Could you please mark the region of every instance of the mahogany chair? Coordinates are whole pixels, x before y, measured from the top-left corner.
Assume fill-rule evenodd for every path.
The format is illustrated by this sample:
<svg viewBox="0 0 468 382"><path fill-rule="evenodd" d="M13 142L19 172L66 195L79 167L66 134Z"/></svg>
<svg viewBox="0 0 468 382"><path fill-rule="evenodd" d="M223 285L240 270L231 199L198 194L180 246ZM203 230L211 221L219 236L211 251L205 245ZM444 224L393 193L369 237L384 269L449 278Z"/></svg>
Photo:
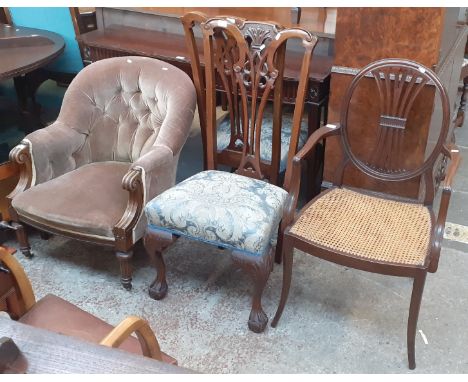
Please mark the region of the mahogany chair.
<svg viewBox="0 0 468 382"><path fill-rule="evenodd" d="M449 128L450 112L448 96L444 87L433 71L413 61L397 59L384 59L370 64L362 69L353 79L344 97L341 109L340 124L325 126L316 131L293 159L293 188L299 188L300 164L318 142L330 136L340 136L343 155L342 165L337 168L334 186L316 197L303 208L285 231L283 245L283 285L279 306L271 325L276 327L284 309L291 283L293 254L295 248L312 255L344 266L371 272L395 276L414 278L407 332L408 359L410 369L415 369L415 334L420 305L427 272L436 272L438 265L444 229L451 192L451 184L460 161L458 149L454 146L446 144ZM416 116L410 111L418 96L423 97L423 102L439 100L442 108L442 118L432 151L413 165L412 139L422 132ZM345 168L351 164L363 173L381 182L402 182L420 179L425 191L416 199L408 199L375 192L347 188L342 185ZM380 100L380 111L375 114L376 135L367 144L373 144L375 149L367 158L358 151L363 139L355 122L360 112L370 112L370 105L363 105L354 98L361 92L376 95L373 99ZM432 206L435 194L436 178L434 174L434 167L450 160L443 185L439 211L436 219Z"/></svg>
<svg viewBox="0 0 468 382"><path fill-rule="evenodd" d="M143 57L119 57L100 61L88 66L77 75L66 91L59 116L53 124L30 134L10 152L10 160L20 166L20 179L14 191L7 197L12 205L10 209L21 250L27 257L32 255L22 222L40 230L114 248L120 264L122 285L127 289L131 288L132 273L131 264L133 245L143 236L146 222L143 212L144 205L155 196L174 184L178 160L192 123L196 100L195 90L189 77L179 69L159 60Z"/></svg>
<svg viewBox="0 0 468 382"><path fill-rule="evenodd" d="M233 66L237 58L236 39L217 30L213 34L214 43L201 49L197 44L195 29L200 30L201 24L206 22L209 18L206 14L199 12L190 12L181 17L190 58L193 79L197 94L198 110L200 121L202 140L204 147L204 169L207 169L207 150L211 150L208 139L215 139L216 147L215 162L219 165L225 165L231 168L236 168L241 159L244 144L249 140L244 137L242 128L244 121L241 88L237 83ZM262 134L260 138L260 150L259 161L264 175L272 184L280 185L281 176L286 168L293 123L292 114L283 111L283 101L282 97L286 50L286 46L282 45L273 58L277 69L275 84L269 97L274 103L265 108L262 115ZM271 38L286 29L281 25L272 23L269 32L263 28L264 23L260 23L233 16L218 16L234 23L240 27L241 32L249 44L249 51L253 59L261 58L264 40ZM210 97L206 91L206 76L213 75L217 94L221 96L223 107L227 109L228 113L222 121L218 124L215 138L207 136L207 125L206 118L210 116L206 109L207 101L206 97ZM268 79L261 76L258 88L245 88L247 98L256 97L261 98ZM206 49L212 49L214 58L212 73L203 73L202 62L209 53ZM298 144L301 148L309 136L307 124L302 124L300 131ZM247 84L252 81L250 67L242 67L243 73L243 81ZM250 109L248 118L255 118Z"/></svg>
<svg viewBox="0 0 468 382"><path fill-rule="evenodd" d="M260 144L263 132L262 119L267 100L271 92L279 94L277 85L281 83L280 67L277 62L282 60L286 42L294 37L301 40L304 49L299 87L295 106L292 131L288 157L289 165L297 150L311 55L317 41L316 37L304 30L296 28L279 30L275 24L263 22L251 22L233 18L215 17L202 23L205 56L206 89L207 170L197 174L166 191L148 203L145 210L149 224L144 239L145 246L157 269L157 277L148 290L153 299L163 299L168 292L162 251L180 236L205 242L231 251L234 263L252 276L254 283L254 293L248 325L253 332L262 332L269 320L261 306L261 296L272 268L276 237L278 233L277 249L281 247L283 221L288 221L296 206L297 194L289 192L291 165L286 171L284 189L266 182L267 172L261 161ZM238 158L236 173L217 171L216 119L215 82L215 67L228 74L231 86L237 90L229 102L240 106L238 122L246 144L233 158ZM229 46L222 68L215 45Z"/></svg>
<svg viewBox="0 0 468 382"><path fill-rule="evenodd" d="M135 316L130 316L124 320L115 328L98 318L55 295L50 294L36 302L31 284L21 265L12 255L14 251L0 245L0 310L8 313L11 318L32 326L107 346L117 348L156 359L171 364L178 364L175 359L161 351L156 337L146 320ZM137 338L130 335L136 333Z"/></svg>

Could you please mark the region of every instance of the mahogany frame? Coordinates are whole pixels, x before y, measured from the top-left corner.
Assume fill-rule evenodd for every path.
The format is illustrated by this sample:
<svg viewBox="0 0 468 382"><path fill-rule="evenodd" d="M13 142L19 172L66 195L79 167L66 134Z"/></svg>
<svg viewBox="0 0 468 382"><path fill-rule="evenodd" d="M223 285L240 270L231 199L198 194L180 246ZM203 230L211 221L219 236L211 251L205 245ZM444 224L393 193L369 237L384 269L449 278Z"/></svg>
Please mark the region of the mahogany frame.
<svg viewBox="0 0 468 382"><path fill-rule="evenodd" d="M241 251L233 250L231 256L234 264L250 275L254 282L254 290L248 324L250 330L257 333L263 332L269 319L263 310L261 302L262 295L272 269L275 256L277 262L281 262L282 238L285 227L290 223L296 208L299 189L289 186L293 169L293 159L296 152L304 107L304 101L308 85L310 61L313 50L317 42L317 37L300 28L280 29L271 37L271 41L251 42L257 45L264 44L265 52L256 56L256 62L243 33L244 28L250 26L254 27L259 38L267 31L271 33L277 28L276 24L260 22L248 22L242 19L225 16L219 16L207 20L201 24L204 37L204 51L210 53L205 57L206 99L202 94L203 79L199 75L197 82L200 86L196 94L206 108L207 169L215 169L219 159L217 155L215 110L216 106L216 86L214 65L219 65L219 56L214 56L213 39L222 37L222 32L230 36L223 43L235 43L239 50L232 65L232 84L236 83L239 91L234 91L232 97L242 96L243 110L243 136L249 137L248 144L244 144L242 151L237 152L237 173L244 176L265 180L266 176L259 157L259 141L261 130L261 119L266 101L282 69L277 66L276 53L283 59L286 41L291 38L300 38L304 47L304 51L293 122L284 187L289 194L278 231L278 237L276 249L270 246L264 253L258 256L250 256ZM179 237L166 231L158 230L148 226L144 238L144 245L157 271L155 279L149 287L149 296L159 301L166 296L168 289L164 259L162 253ZM248 98L257 103L257 89L262 76L266 78L265 87L261 95L258 114L255 114L256 106L252 106L253 126L249 124L246 105ZM246 62L251 63L249 73L253 86L251 98L247 96L243 76ZM194 25L186 20L203 20L203 15L195 12L183 17L185 27ZM281 101L281 90L276 90L275 97ZM193 39L193 32L185 34L188 39ZM195 65L194 78L201 68ZM196 49L195 43L191 48ZM201 121L204 111L203 107Z"/></svg>
<svg viewBox="0 0 468 382"><path fill-rule="evenodd" d="M312 152L315 145L332 135L339 135L345 155L342 163L337 169L334 187L342 187L344 168L349 164L353 164L364 173L381 181L401 182L421 175L426 186L426 194L415 202L429 206L433 227L428 254L423 265L410 265L377 261L363 258L319 245L292 233L290 229L308 207L324 194L319 195L306 205L291 222L284 234L283 251L283 284L279 305L271 326L276 327L284 309L288 297L292 276L293 250L297 249L314 256L348 267L380 274L413 278L413 287L409 312L407 331L408 362L410 370L415 368L415 339L418 316L427 272L433 273L437 271L447 213L452 190L452 182L460 162L459 150L453 145L446 144L450 120L448 96L444 87L433 71L413 61L396 59L384 59L370 64L363 68L352 81L344 98L341 110L341 124L327 126L320 128L297 154L294 158L292 189L298 189L300 182L300 164ZM347 138L347 122L348 110L354 90L362 79L370 74L376 79L380 91L377 75L389 89L393 85L393 91L389 93L380 92L382 103L381 113L392 118L403 117L396 105L407 106L408 97L405 97L398 75L406 70L410 71L414 77L407 79L406 89L411 89L417 81L416 76L422 78L423 86L433 85L439 94L442 103L443 117L439 138L433 151L419 167L409 171L401 168L395 169L390 159L387 166L375 166L358 160L354 157ZM443 160L450 159L442 186L442 192L438 216L435 217L432 206L435 193L434 168L441 155ZM397 69L397 76L392 79L379 73L382 68L390 68ZM392 103L389 94L403 98L400 103ZM395 199L402 199L391 195L379 194L380 198ZM391 138L391 143L398 141ZM408 98L411 103L414 99ZM360 190L365 193L372 193Z"/></svg>

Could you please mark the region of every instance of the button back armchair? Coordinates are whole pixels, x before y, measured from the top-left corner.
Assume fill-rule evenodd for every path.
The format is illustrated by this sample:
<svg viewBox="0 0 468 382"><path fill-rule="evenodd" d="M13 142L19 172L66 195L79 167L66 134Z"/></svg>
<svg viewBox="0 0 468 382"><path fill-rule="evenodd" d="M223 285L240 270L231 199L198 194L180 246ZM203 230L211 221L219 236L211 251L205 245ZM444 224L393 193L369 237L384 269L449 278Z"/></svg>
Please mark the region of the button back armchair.
<svg viewBox="0 0 468 382"><path fill-rule="evenodd" d="M231 253L234 263L248 273L254 280L254 290L248 326L253 332L262 332L269 320L262 308L261 297L273 265L274 254L280 252L283 224L288 222L297 202L297 194L289 192L291 161L297 151L311 56L318 39L308 32L298 28L278 30L275 25L270 23L247 21L229 17L215 17L202 23L205 58L206 109L205 113L207 133L206 157L208 169L189 178L163 193L148 203L145 209L149 224L144 238L145 246L157 269L157 276L149 289L150 296L156 299L163 299L168 292L162 251L178 237L183 236L227 249ZM278 94L276 86L283 54L287 41L293 38L299 39L303 47L301 72L294 112L292 130L288 153L289 166L286 170L284 189L266 182L265 168L261 164L261 145L262 125L266 103L271 92ZM235 89L235 103L239 109L239 123L243 133L244 143L242 150L237 152L237 168L234 173L217 171L217 136L215 91L215 77L221 71L229 74ZM214 45L224 46L228 42L233 45L222 61L216 52L222 51Z"/></svg>
<svg viewBox="0 0 468 382"><path fill-rule="evenodd" d="M174 184L179 155L188 135L193 118L196 100L195 89L189 77L180 70L162 61L144 57L118 57L99 61L83 69L71 83L65 94L60 114L53 124L30 134L10 152L10 159L20 165L20 179L15 189L8 197L21 251L27 256L31 255L29 244L21 223L25 223L43 231L113 247L120 263L122 286L131 289L132 272L131 267L132 247L142 237L146 223L143 212L145 203Z"/></svg>
<svg viewBox="0 0 468 382"><path fill-rule="evenodd" d="M271 326L276 327L283 312L290 289L294 248L318 257L344 266L381 274L414 278L409 312L407 332L408 361L410 369L415 369L415 338L417 321L427 272L436 272L438 265L446 218L451 192L451 183L460 161L458 149L446 142L449 129L450 111L447 93L437 76L429 69L413 61L396 59L386 59L369 64L354 77L343 99L340 124L325 126L316 131L294 158L293 187L298 187L301 162L319 141L331 136L340 136L344 162L337 169L334 187L320 194L304 207L285 231L283 245L283 284L280 302ZM415 201L369 191L346 188L342 185L344 172L347 165L353 165L362 172L380 182L404 182L420 178L424 191ZM415 163L413 146L414 138L423 133L416 114L411 112L412 106L422 99L430 113L433 107L441 106L442 119L435 124L436 132L432 150ZM359 134L359 113L368 113L376 109L376 133L368 145L374 149L368 154L362 154L362 138ZM432 207L437 179L437 170L450 160L442 187L441 204L436 218ZM369 99L380 100L380 109L359 102L359 93L370 95Z"/></svg>

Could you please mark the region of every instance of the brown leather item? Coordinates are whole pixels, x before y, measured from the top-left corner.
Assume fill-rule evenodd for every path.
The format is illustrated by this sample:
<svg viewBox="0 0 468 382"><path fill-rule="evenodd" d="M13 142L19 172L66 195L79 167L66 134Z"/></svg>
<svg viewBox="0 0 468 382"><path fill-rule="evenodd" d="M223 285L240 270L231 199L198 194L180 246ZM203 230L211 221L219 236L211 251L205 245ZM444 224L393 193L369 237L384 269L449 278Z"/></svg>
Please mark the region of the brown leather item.
<svg viewBox="0 0 468 382"><path fill-rule="evenodd" d="M174 185L179 154L189 134L196 103L195 89L189 77L179 69L162 61L145 57L118 57L97 62L80 71L66 91L58 119L51 125L30 134L10 152L10 159L20 166L20 178L16 187L7 198L11 204L11 215L16 224L16 231L21 251L27 256L31 256L30 247L25 232L20 223L26 223L44 231L100 244L113 246L120 263L122 285L130 290L132 277L131 261L133 245L143 236L146 220L142 212L145 204L159 194Z"/></svg>
<svg viewBox="0 0 468 382"><path fill-rule="evenodd" d="M40 300L23 316L18 321L35 327L78 338L94 343L98 343L114 328L111 325L70 303L52 294L49 294ZM139 341L133 337L128 337L119 347L120 349L142 355L142 350ZM161 351L163 362L176 365L178 361Z"/></svg>
<svg viewBox="0 0 468 382"><path fill-rule="evenodd" d="M37 302L30 283L21 265L12 255L14 251L12 251L0 245L0 310L8 313L10 317L28 325L109 347L117 347L123 350L155 359L167 363L176 365L178 361L161 351L157 339L149 325L145 320L135 316L128 317L115 328L107 323L57 296L49 294ZM138 338L132 337L132 333L136 334Z"/></svg>

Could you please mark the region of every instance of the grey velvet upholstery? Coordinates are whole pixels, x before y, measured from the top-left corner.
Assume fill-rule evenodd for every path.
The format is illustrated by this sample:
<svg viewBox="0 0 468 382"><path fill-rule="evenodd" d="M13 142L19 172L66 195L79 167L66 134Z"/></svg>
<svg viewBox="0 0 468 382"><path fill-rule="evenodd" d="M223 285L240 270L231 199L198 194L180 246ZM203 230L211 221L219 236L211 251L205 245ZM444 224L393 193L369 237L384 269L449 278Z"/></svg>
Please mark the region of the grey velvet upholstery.
<svg viewBox="0 0 468 382"><path fill-rule="evenodd" d="M129 169L138 168L143 172L145 203L174 184L179 153L187 138L193 118L196 100L194 87L189 77L180 70L162 61L143 57L118 57L99 61L83 69L75 78L66 91L59 116L52 125L34 132L25 137L23 143L29 146L33 164L32 187L14 198L12 204L21 219L22 214L31 219L62 226L65 230L70 229L91 235L111 237L113 227L124 213L129 193L122 189L122 178ZM135 225L134 240L138 240L142 235L145 222L140 221ZM43 203L48 197L51 202L46 207Z"/></svg>

